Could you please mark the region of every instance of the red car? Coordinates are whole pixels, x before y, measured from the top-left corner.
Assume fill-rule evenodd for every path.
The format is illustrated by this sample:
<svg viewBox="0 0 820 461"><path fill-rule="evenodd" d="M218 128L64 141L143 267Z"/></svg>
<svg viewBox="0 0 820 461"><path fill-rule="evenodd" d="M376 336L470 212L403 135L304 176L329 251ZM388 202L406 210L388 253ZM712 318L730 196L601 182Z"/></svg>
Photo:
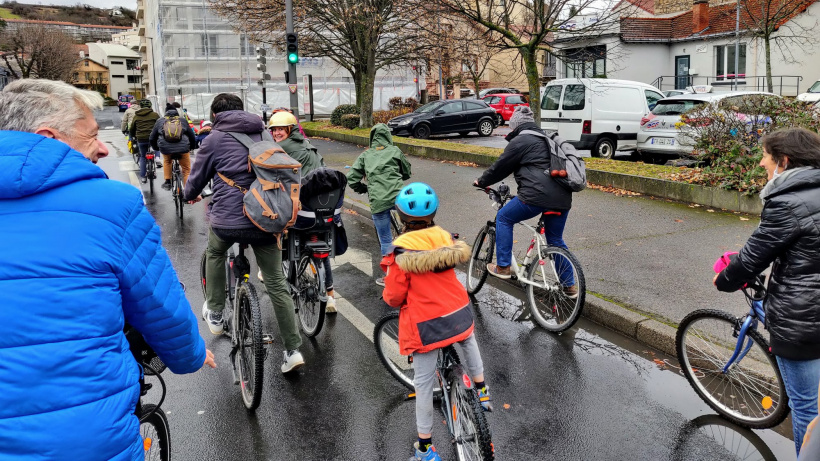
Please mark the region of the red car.
<svg viewBox="0 0 820 461"><path fill-rule="evenodd" d="M508 122L516 106L523 105L529 107L529 104L525 96L521 94L489 94L482 99L493 108L500 115L499 124L503 126L504 122Z"/></svg>

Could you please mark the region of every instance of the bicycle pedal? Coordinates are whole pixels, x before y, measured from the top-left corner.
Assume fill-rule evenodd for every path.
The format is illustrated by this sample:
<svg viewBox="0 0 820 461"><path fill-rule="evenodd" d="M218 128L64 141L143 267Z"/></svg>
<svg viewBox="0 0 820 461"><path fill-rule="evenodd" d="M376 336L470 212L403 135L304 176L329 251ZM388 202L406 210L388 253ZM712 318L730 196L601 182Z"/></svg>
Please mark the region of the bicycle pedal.
<svg viewBox="0 0 820 461"><path fill-rule="evenodd" d="M405 401L414 400L415 400L416 396L416 393L407 393L409 394L405 394Z"/></svg>
<svg viewBox="0 0 820 461"><path fill-rule="evenodd" d="M273 342L273 336L270 334L263 334L262 338L262 342L265 344L272 344Z"/></svg>

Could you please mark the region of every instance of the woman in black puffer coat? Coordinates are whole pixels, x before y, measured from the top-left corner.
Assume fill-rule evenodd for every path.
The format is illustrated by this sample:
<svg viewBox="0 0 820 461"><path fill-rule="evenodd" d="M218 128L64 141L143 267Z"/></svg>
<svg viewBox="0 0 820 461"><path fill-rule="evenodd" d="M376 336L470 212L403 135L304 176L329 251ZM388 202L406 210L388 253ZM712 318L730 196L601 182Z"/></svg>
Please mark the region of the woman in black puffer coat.
<svg viewBox="0 0 820 461"><path fill-rule="evenodd" d="M788 129L775 132L762 138L764 153L760 165L766 169L769 181L760 194L764 204L760 224L731 264L714 278L714 283L720 291L736 291L773 263L764 304L772 354L776 356L790 402L795 443L798 454L808 423L817 415L818 386L820 382L820 136L804 129Z"/></svg>

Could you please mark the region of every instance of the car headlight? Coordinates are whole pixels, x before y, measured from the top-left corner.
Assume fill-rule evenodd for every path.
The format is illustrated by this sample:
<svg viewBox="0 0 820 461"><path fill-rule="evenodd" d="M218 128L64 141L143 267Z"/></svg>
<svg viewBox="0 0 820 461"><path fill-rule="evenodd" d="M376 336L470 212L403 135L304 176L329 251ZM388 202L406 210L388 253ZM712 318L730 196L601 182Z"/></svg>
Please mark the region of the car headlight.
<svg viewBox="0 0 820 461"><path fill-rule="evenodd" d="M412 118L408 118L397 122L397 125L401 126L410 124L411 123L413 119Z"/></svg>

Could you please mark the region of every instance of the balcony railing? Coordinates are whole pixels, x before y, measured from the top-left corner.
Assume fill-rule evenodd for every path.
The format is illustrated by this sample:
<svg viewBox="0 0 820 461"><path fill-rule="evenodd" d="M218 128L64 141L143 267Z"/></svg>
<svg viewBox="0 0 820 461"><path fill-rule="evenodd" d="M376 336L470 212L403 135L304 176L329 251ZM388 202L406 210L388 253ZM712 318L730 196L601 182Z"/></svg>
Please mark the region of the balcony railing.
<svg viewBox="0 0 820 461"><path fill-rule="evenodd" d="M746 91L759 91L768 92L767 76L751 76L744 74L738 74L736 79L734 74L726 74L728 75L710 76L691 75L679 76L660 76L651 84L663 91L677 89L684 89L691 86L708 85L723 91L735 90ZM797 96L800 92L801 76L772 75L773 87L771 92L783 96Z"/></svg>

